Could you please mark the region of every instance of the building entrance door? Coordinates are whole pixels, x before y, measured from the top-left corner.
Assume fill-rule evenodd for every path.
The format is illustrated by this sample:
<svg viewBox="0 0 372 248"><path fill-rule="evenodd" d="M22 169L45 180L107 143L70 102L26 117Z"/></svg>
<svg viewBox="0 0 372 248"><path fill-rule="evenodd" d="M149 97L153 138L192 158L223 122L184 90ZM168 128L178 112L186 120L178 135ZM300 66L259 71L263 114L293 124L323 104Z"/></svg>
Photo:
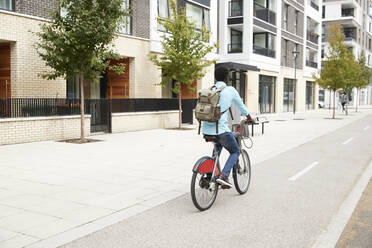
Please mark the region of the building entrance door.
<svg viewBox="0 0 372 248"><path fill-rule="evenodd" d="M268 76L260 75L259 82L259 99L260 113L272 113L276 110L274 108L275 98L275 88L274 84L275 78L273 77Z"/></svg>

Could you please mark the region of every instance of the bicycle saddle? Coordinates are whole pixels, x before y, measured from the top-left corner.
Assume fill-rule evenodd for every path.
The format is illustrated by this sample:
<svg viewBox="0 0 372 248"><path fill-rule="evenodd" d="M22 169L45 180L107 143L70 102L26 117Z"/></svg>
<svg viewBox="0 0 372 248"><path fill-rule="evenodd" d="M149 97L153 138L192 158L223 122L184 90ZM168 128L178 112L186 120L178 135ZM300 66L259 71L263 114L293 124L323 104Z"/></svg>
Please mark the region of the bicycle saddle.
<svg viewBox="0 0 372 248"><path fill-rule="evenodd" d="M213 142L218 143L218 137L215 135L208 135L204 134L203 138L207 141L205 142Z"/></svg>

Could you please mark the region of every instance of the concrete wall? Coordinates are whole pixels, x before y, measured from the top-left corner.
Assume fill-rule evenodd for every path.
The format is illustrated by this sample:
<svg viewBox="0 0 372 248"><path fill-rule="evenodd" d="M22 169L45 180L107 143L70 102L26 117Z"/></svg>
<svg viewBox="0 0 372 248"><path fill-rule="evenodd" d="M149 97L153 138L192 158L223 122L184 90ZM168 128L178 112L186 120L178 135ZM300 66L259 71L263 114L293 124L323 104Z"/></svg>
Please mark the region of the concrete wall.
<svg viewBox="0 0 372 248"><path fill-rule="evenodd" d="M0 119L0 145L21 143L30 142L50 140L56 140L76 138L80 138L80 116L76 115L77 116L62 116L50 117L20 118ZM85 132L87 136L90 135L90 115L85 115Z"/></svg>
<svg viewBox="0 0 372 248"><path fill-rule="evenodd" d="M124 132L129 131L135 131L153 129L167 128L171 128L178 127L179 119L179 111L161 111L157 112L146 112L124 113L112 113L112 133Z"/></svg>

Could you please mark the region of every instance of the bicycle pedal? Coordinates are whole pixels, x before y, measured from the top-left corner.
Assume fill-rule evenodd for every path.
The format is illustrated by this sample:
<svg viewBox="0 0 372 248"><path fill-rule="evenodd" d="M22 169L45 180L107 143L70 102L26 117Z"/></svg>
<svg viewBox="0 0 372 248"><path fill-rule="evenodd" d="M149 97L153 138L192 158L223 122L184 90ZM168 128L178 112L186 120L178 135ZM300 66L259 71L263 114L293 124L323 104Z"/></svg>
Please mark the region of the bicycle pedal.
<svg viewBox="0 0 372 248"><path fill-rule="evenodd" d="M230 189L232 187L225 185L221 185L221 188L224 189Z"/></svg>

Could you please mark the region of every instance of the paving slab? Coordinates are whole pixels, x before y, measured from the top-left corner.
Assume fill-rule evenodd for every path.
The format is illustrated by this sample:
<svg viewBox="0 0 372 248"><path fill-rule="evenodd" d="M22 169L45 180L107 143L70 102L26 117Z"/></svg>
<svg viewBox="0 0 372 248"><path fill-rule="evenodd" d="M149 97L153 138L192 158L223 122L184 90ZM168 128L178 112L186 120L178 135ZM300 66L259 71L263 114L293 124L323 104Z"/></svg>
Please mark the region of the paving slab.
<svg viewBox="0 0 372 248"><path fill-rule="evenodd" d="M9 231L14 231L21 235L24 230L36 240L36 244L53 238L63 245L64 237L79 237L76 233L85 234L90 230L96 230L108 223L113 223L116 215L116 223L136 212L158 205L189 191L192 166L199 157L211 154L211 144L204 142L201 136L197 135L197 125L185 131L163 129L91 136L104 142L79 145L52 141L0 146L0 209L6 207L9 214L0 214L0 228ZM362 118L371 113L372 109L370 106L351 116L342 116L343 120L324 119L331 116L331 110L317 110L304 112L275 114L267 115L270 123L265 126L265 134L261 135L261 128L256 128L253 148L249 150L253 166L259 163ZM18 225L18 219L22 217L30 219L35 218L40 221L31 226ZM56 229L47 231L49 223L58 223ZM226 161L228 154L224 152L221 158ZM20 236L19 240L32 240L27 237Z"/></svg>

